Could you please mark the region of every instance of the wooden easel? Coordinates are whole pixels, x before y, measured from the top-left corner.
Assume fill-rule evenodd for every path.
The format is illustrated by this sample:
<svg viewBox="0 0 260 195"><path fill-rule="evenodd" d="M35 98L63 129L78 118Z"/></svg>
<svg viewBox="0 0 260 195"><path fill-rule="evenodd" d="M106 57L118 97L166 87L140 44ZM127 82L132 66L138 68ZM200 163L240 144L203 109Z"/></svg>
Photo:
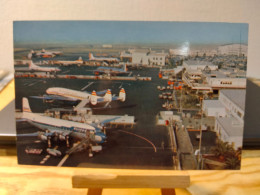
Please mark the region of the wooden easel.
<svg viewBox="0 0 260 195"><path fill-rule="evenodd" d="M115 175L111 174L99 175L76 175L72 177L72 184L73 188L88 188L88 195L101 195L103 188L161 188L161 195L175 195L175 188L187 188L190 184L190 176L186 172L174 175Z"/></svg>

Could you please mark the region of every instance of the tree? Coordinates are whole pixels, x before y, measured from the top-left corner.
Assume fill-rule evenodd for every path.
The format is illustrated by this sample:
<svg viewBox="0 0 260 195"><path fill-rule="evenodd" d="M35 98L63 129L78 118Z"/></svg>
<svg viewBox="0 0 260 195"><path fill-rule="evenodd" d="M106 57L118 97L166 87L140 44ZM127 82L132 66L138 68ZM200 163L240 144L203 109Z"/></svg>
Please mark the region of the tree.
<svg viewBox="0 0 260 195"><path fill-rule="evenodd" d="M234 156L235 151L233 147L227 142L224 142L220 140L219 141L218 139L217 144L213 149L212 147L212 151L215 155L217 157L221 160L223 161L224 160L229 157Z"/></svg>
<svg viewBox="0 0 260 195"><path fill-rule="evenodd" d="M228 169L238 169L240 168L241 156L241 148L239 148L236 150L234 149L232 145L227 142L224 142L218 139L217 144L212 150L212 151L215 155L215 156L219 158L219 160L224 161L225 163L225 168Z"/></svg>
<svg viewBox="0 0 260 195"><path fill-rule="evenodd" d="M235 152L235 156L240 160L241 160L242 148L243 147L239 147Z"/></svg>
<svg viewBox="0 0 260 195"><path fill-rule="evenodd" d="M228 157L225 162L226 165L225 166L226 169L233 169L238 170L240 167L240 163L241 161L235 156L231 156L233 157Z"/></svg>

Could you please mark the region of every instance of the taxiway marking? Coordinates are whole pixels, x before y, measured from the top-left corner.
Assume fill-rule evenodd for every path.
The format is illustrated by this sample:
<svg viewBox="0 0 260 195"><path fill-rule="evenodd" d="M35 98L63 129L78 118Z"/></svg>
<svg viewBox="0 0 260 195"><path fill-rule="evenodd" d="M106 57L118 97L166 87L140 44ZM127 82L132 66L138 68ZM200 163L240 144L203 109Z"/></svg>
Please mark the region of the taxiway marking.
<svg viewBox="0 0 260 195"><path fill-rule="evenodd" d="M121 132L123 132L127 134L133 135L142 139L146 141L151 144L154 149L154 152L157 152L156 146L149 140L148 139L144 137L130 132L122 130L118 130Z"/></svg>
<svg viewBox="0 0 260 195"><path fill-rule="evenodd" d="M59 163L57 166L57 167L61 167L65 162L68 158L69 156L69 154L66 154L63 158Z"/></svg>
<svg viewBox="0 0 260 195"><path fill-rule="evenodd" d="M86 89L88 87L94 83L95 82L90 82L90 83L86 85L86 86L81 89L81 91Z"/></svg>

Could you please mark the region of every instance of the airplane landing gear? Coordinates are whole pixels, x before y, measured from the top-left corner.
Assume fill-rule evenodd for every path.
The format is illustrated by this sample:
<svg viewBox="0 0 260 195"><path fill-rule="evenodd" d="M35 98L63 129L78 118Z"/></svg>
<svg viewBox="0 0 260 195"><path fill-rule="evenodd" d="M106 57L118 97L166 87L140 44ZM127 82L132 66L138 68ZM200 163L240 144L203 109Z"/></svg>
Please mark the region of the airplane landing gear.
<svg viewBox="0 0 260 195"><path fill-rule="evenodd" d="M88 150L88 154L90 158L93 157L92 149L92 145L90 143Z"/></svg>
<svg viewBox="0 0 260 195"><path fill-rule="evenodd" d="M51 136L47 136L47 139L48 147L51 148Z"/></svg>
<svg viewBox="0 0 260 195"><path fill-rule="evenodd" d="M65 137L66 141L66 145L69 149L70 145L69 140L69 136L67 135Z"/></svg>

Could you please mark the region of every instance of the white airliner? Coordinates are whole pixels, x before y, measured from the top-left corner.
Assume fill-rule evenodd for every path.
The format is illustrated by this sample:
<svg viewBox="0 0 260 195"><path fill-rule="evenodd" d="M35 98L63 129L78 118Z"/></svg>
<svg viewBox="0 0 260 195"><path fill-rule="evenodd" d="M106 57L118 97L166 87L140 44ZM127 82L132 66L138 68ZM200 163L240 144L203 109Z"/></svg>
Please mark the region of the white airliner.
<svg viewBox="0 0 260 195"><path fill-rule="evenodd" d="M92 61L100 61L104 62L113 63L119 62L119 59L110 57L94 57L92 53L89 53L89 60Z"/></svg>
<svg viewBox="0 0 260 195"><path fill-rule="evenodd" d="M61 140L66 140L67 142L70 136L77 138L81 140L80 144L78 144L74 147L69 150L71 151L75 151L83 146L89 145L93 143L97 144L102 143L106 140L106 136L103 130L104 124L121 117L114 118L101 122L99 125L95 124L89 125L91 124L82 123L54 118L46 116L40 113L32 113L30 108L29 103L27 98L23 98L23 106L22 119L37 127L41 129L46 132L38 132L35 134L18 134L18 136L33 136L37 135L41 140L46 141L50 139L51 137L55 136Z"/></svg>
<svg viewBox="0 0 260 195"><path fill-rule="evenodd" d="M126 98L126 94L124 88L121 88L120 93L119 91L119 96L115 96L113 97L110 89L107 90L106 94L102 97L103 96L98 96L96 91L93 91L91 94L87 92L79 91L65 88L53 87L54 88L49 88L45 91L48 95L52 95L52 97L44 97L42 98L49 99L53 99L71 101L75 101L79 100L83 101L84 100L89 100L85 103L90 103L93 105L95 105L99 103L104 103L118 100L124 102Z"/></svg>
<svg viewBox="0 0 260 195"><path fill-rule="evenodd" d="M79 57L78 60L70 61L59 60L53 61L53 64L68 65L75 65L76 63L76 65L80 64L84 64L83 63L82 57Z"/></svg>
<svg viewBox="0 0 260 195"><path fill-rule="evenodd" d="M15 67L15 71L20 72L54 72L54 73L62 70L58 69L60 68L54 67L45 67L39 66L33 63L32 61L33 60L29 61L29 67Z"/></svg>
<svg viewBox="0 0 260 195"><path fill-rule="evenodd" d="M122 68L118 68L106 67L100 67L95 70L94 69L94 74L96 75L103 74L118 75L127 75L131 73L129 71L128 73L127 66L125 63Z"/></svg>
<svg viewBox="0 0 260 195"><path fill-rule="evenodd" d="M35 65L32 61L32 59L29 63L29 70L44 72L56 72L61 71L59 68L55 67L42 67Z"/></svg>
<svg viewBox="0 0 260 195"><path fill-rule="evenodd" d="M30 57L34 56L44 58L50 58L54 57L58 55L60 55L63 53L60 51L46 51L45 49L41 49L43 50L37 52L32 50L28 56L32 56Z"/></svg>

